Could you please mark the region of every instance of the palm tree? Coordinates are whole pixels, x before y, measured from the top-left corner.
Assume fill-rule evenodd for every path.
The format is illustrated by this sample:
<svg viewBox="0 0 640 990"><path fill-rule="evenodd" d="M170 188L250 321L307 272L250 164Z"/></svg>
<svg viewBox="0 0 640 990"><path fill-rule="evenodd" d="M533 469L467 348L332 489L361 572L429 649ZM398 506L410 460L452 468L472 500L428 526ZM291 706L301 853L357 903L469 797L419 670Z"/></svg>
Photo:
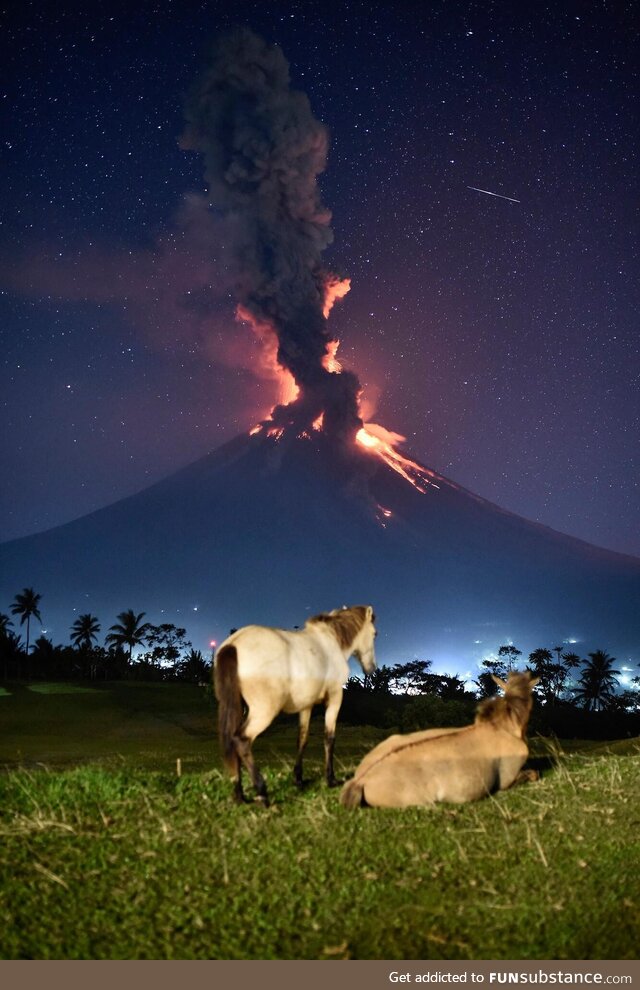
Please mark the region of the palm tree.
<svg viewBox="0 0 640 990"><path fill-rule="evenodd" d="M143 612L137 615L130 609L117 616L118 622L110 627L110 631L105 640L106 644L112 644L120 647L129 646L128 661L131 664L133 648L144 641L151 627L149 623L141 623L145 613Z"/></svg>
<svg viewBox="0 0 640 990"><path fill-rule="evenodd" d="M3 658L4 672L4 680L8 680L8 665L10 650L12 644L12 640L16 640L11 631L13 624L11 618L4 613L0 613L0 652Z"/></svg>
<svg viewBox="0 0 640 990"><path fill-rule="evenodd" d="M101 629L98 618L88 613L80 616L76 619L72 627L71 642L79 649L91 649L94 641L97 641L97 634Z"/></svg>
<svg viewBox="0 0 640 990"><path fill-rule="evenodd" d="M605 709L612 701L615 688L619 683L617 675L621 672L612 668L617 659L610 656L602 649L589 654L590 660L586 662L579 679L579 686L575 693L576 699L582 702L585 709L595 711Z"/></svg>
<svg viewBox="0 0 640 990"><path fill-rule="evenodd" d="M39 603L42 597L42 594L36 594L32 588L25 588L22 593L17 594L11 608L12 614L21 616L20 624L27 623L26 644L25 653L28 658L30 640L30 621L32 616L42 623L42 621L39 609Z"/></svg>
<svg viewBox="0 0 640 990"><path fill-rule="evenodd" d="M573 652L562 653L562 660L567 671L569 671L580 665L581 659L577 653Z"/></svg>
<svg viewBox="0 0 640 990"><path fill-rule="evenodd" d="M13 623L9 616L3 613L0 613L0 637L4 637L8 635L10 631L10 627L13 627Z"/></svg>

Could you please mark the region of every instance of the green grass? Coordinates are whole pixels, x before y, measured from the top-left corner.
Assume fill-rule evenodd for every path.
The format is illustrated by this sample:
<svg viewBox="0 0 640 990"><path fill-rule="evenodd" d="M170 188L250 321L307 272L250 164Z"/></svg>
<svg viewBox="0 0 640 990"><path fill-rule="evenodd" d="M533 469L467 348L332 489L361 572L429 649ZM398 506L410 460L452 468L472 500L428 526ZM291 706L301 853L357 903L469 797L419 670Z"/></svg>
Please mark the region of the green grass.
<svg viewBox="0 0 640 990"><path fill-rule="evenodd" d="M163 769L181 756L186 766L211 767L213 758L214 713L204 690L189 684L153 684L134 682L94 685L87 694L85 684L67 684L65 693L47 691L48 684L8 686L13 696L3 701L0 740L0 764L9 767L42 763L56 767L85 762L130 759L133 765Z"/></svg>
<svg viewBox="0 0 640 990"><path fill-rule="evenodd" d="M40 694L52 695L53 694L59 695L64 694L85 694L98 693L97 689L88 686L84 684L78 684L66 682L46 682L42 683L35 683L28 685L28 690Z"/></svg>
<svg viewBox="0 0 640 990"><path fill-rule="evenodd" d="M218 768L210 709L203 693L186 685L108 685L82 698L37 695L17 689L11 742L4 733L0 756L10 767L0 777L0 954L3 958L242 959L262 958L459 959L635 959L640 918L640 764L638 743L592 744L566 756L557 751L542 781L465 807L441 806L431 809L346 811L321 782L321 731L314 724L306 772L313 782L300 794L290 782L296 726L285 723L268 732L255 749L275 801L272 809L233 806L228 782ZM360 757L385 732L339 726L337 748L343 771L351 772ZM20 747L32 766L11 766ZM537 739L534 749L539 754L549 746ZM186 772L176 775L177 756Z"/></svg>

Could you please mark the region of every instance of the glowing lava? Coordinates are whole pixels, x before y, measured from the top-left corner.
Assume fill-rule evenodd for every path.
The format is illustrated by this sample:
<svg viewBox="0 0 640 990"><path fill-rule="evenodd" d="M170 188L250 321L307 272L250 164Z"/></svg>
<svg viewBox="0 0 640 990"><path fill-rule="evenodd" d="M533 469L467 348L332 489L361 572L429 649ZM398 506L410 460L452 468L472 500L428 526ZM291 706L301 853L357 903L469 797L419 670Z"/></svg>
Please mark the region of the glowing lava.
<svg viewBox="0 0 640 990"><path fill-rule="evenodd" d="M277 404L285 406L295 401L299 394L299 388L292 374L278 362L277 354L278 350L278 339L272 326L255 318L249 311L239 304L236 308L236 320L249 324L255 336L258 347L258 358L256 363L259 367L261 377L274 380L277 384ZM259 427L255 427L251 432L258 432Z"/></svg>
<svg viewBox="0 0 640 990"><path fill-rule="evenodd" d="M356 442L379 457L390 467L422 493L426 493L428 487L440 488L433 479L437 476L433 472L410 459L405 457L395 448L395 444L402 443L406 438L374 423L367 423L359 430L356 436ZM391 514L389 510L381 509L382 513L385 517Z"/></svg>
<svg viewBox="0 0 640 990"><path fill-rule="evenodd" d="M395 448L407 438L374 423L365 423L358 431L355 438L359 446L382 460L421 493L426 493L429 487L440 488L435 482L435 474L402 454ZM291 373L280 365L277 359L277 338L272 327L258 321L242 307L238 305L236 317L251 324L260 346L262 367L278 382L278 405L285 406L295 401L301 393ZM345 296L350 290L350 279L340 279L336 276L327 275L324 287L324 297L323 316L327 318L335 302ZM325 370L333 374L342 374L343 368L337 356L340 341L333 339L326 343L322 365ZM284 433L284 428L273 425L271 413L264 422L253 427L250 431L251 436L264 430L267 436L279 441ZM378 518L382 525L392 515L391 511L379 505ZM324 412L311 423L313 431L323 431ZM299 435L299 439L310 439L311 434L305 429Z"/></svg>

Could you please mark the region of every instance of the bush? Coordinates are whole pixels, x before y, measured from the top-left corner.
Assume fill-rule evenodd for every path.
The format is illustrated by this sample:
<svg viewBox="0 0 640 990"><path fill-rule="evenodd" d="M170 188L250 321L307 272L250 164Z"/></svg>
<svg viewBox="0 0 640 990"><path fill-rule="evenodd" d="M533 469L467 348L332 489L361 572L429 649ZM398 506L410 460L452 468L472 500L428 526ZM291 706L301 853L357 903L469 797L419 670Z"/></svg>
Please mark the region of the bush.
<svg viewBox="0 0 640 990"><path fill-rule="evenodd" d="M440 727L447 728L467 725L473 722L475 716L476 700L471 694L468 698L445 700L433 695L421 695L410 700L406 705L402 713L401 722L402 732L408 732Z"/></svg>

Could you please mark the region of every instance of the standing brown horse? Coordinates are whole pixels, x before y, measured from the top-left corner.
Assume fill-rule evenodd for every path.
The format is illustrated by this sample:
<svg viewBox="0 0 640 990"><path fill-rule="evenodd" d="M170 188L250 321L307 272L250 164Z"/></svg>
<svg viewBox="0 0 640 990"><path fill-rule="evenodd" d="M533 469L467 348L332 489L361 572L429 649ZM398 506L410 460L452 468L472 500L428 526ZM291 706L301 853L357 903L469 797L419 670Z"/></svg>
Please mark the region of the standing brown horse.
<svg viewBox="0 0 640 990"><path fill-rule="evenodd" d="M352 654L357 657L365 673L371 673L375 667L375 617L371 606L354 606L334 610L309 619L302 630L292 631L252 625L242 628L222 643L216 654L214 669L214 684L219 707L218 714L219 733L223 759L233 778L235 800L244 801L241 777L242 765L249 773L258 797L266 806L269 802L266 785L254 762L251 747L256 737L266 729L280 712L299 713L298 753L294 771L296 785L302 785L302 755L307 740L312 707L321 701L325 706L325 769L328 786L336 786L333 759L336 721L342 700L343 686L348 676L348 659Z"/></svg>
<svg viewBox="0 0 640 990"><path fill-rule="evenodd" d="M347 782L340 795L341 803L350 808L362 805L386 807L401 807L430 804L442 801L460 803L472 801L527 780L538 779L535 771L521 771L528 756L528 747L524 737L532 705L532 689L539 680L526 671L522 673L510 673L507 683L494 675L494 680L505 692L504 697L490 698L480 703L474 724L463 728L435 729L390 737L372 750L360 764L353 779Z"/></svg>

